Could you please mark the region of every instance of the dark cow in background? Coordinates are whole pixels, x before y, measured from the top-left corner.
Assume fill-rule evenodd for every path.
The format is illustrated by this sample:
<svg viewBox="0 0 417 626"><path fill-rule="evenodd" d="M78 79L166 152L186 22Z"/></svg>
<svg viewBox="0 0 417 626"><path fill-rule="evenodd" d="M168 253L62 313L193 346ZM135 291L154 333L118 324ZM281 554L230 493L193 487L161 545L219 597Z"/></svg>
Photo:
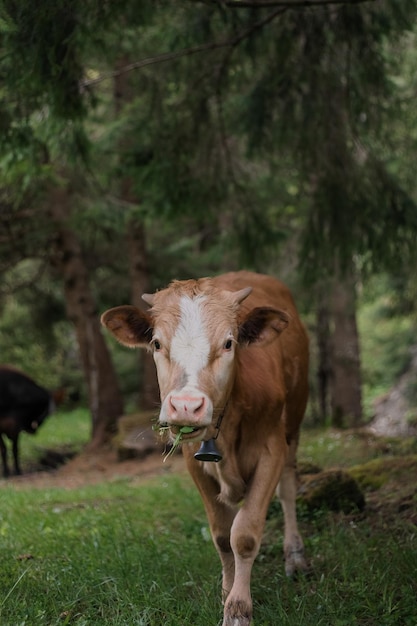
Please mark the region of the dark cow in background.
<svg viewBox="0 0 417 626"><path fill-rule="evenodd" d="M3 466L4 477L8 477L10 472L7 460L7 449L3 435L7 436L12 443L15 473L20 475L21 471L19 460L18 440L20 432L24 431L30 434L34 434L45 419L55 409L55 401L52 393L40 386L25 374L13 367L2 365L0 369L0 448Z"/></svg>
<svg viewBox="0 0 417 626"><path fill-rule="evenodd" d="M248 272L239 272L206 279L173 282L168 288L143 298L152 308L146 313L133 306L120 306L103 313L102 323L126 346L145 346L152 350L157 369L161 399L160 423L169 427L173 438L180 436L188 469L202 496L208 517L213 540L222 562L224 611L223 626L249 626L252 618L250 583L252 566L259 549L269 502L275 492L280 499L284 514L284 544L285 568L288 575L307 569L302 540L297 527L295 462L300 426L306 405L308 392L308 339L289 290L274 278Z"/></svg>

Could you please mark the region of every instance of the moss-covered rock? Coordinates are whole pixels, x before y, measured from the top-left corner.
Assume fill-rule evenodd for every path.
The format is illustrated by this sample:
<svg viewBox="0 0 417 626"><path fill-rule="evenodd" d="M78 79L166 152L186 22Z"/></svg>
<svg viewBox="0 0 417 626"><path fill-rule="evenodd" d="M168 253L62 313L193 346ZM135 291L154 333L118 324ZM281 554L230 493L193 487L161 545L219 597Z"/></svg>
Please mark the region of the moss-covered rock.
<svg viewBox="0 0 417 626"><path fill-rule="evenodd" d="M334 511L342 511L345 513L349 513L355 510L362 510L365 505L365 498L356 480L347 472L340 470L328 470L312 476L306 479L299 491L299 495L302 500L310 510L321 509L326 509Z"/></svg>
<svg viewBox="0 0 417 626"><path fill-rule="evenodd" d="M386 457L374 459L364 464L355 466L349 469L349 473L358 483L362 489L371 490L377 490L390 481L394 480L408 472L416 476L417 470L417 455L409 455L402 457Z"/></svg>
<svg viewBox="0 0 417 626"><path fill-rule="evenodd" d="M308 461L300 461L298 462L297 463L297 474L300 476L310 474L317 474L323 471L323 468L316 464L312 462Z"/></svg>
<svg viewBox="0 0 417 626"><path fill-rule="evenodd" d="M155 422L155 414L150 412L141 412L121 417L118 423L118 433L114 439L113 443L117 450L118 459L122 461L131 458L137 458L141 459L164 448L158 433L153 430L152 426Z"/></svg>

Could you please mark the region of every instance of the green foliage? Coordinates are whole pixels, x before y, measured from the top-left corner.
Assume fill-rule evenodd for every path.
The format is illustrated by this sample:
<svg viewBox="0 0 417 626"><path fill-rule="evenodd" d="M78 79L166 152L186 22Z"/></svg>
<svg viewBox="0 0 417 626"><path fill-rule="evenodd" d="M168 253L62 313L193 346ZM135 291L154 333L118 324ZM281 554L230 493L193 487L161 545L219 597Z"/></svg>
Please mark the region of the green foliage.
<svg viewBox="0 0 417 626"><path fill-rule="evenodd" d="M3 45L10 51L9 64L13 63L13 73L14 81L11 86L21 98L38 98L51 104L56 114L68 117L79 117L83 111L78 82L82 74L82 66L76 44L77 10L82 3L73 3L70 10L65 2L42 3L36 7L30 2L20 3L4 0L2 4L2 16L6 27L3 31Z"/></svg>
<svg viewBox="0 0 417 626"><path fill-rule="evenodd" d="M253 75L251 90L246 98L246 128L252 149L269 154L278 146L293 158L299 172L301 185L309 205L302 230L301 260L306 276L311 280L334 270L335 258L343 268L350 263L353 255L367 255L367 263L373 267L400 267L405 258L414 258L414 234L417 228L415 196L410 188L403 187L404 177L392 176L392 126L396 125L399 107L405 109L403 100L390 79L392 70L391 58L398 60L398 44L393 44L391 50L388 42L413 29L417 6L415 2L408 2L406 11L396 3L386 2L376 8L372 3L359 6L324 7L315 11L291 12L273 23L274 37L264 38L262 51L263 59L262 70Z"/></svg>
<svg viewBox="0 0 417 626"><path fill-rule="evenodd" d="M412 30L417 9L415 1L350 6L320 7L303 11L284 11L262 29L256 26L269 14L264 10L221 10L216 3L199 7L187 2L174 10L169 4L158 12L154 3L123 1L115 6L94 1L75 2L68 8L65 3L43 4L35 13L31 3L3 2L2 21L6 64L14 59L13 81L4 83L8 91L17 90L25 110L5 108L3 119L10 132L20 133L25 149L39 145L39 151L28 160L47 158L61 161L79 155L97 165L90 173L115 196L121 179L131 179L140 209L138 220L192 220L194 232L210 229L211 240L225 239L225 247L239 249L232 262L259 268L274 256L283 239L275 208L282 200L289 159L301 191L297 208L303 220L303 264L313 276L333 263L335 254L345 263L354 254L367 254L368 262L390 263L411 252L416 212L411 193L402 187L403 177L394 176L390 164L392 151L378 149L387 139L386 125L394 122L385 111L394 109L392 74L400 36ZM224 42L229 38L229 44L204 54L185 54L171 63L150 64L137 72L129 72L113 79L114 94L108 80L89 90L89 78L141 58L151 59L156 54ZM265 174L273 163L275 183L264 194ZM108 205L100 214L88 206L92 221L117 212ZM9 144L9 151L20 143L17 135ZM404 45L400 51L411 62L412 57ZM391 51L389 41L395 40L395 51ZM39 116L45 102L50 107ZM382 158L373 157L376 149Z"/></svg>
<svg viewBox="0 0 417 626"><path fill-rule="evenodd" d="M45 268L41 262L25 261L3 275L3 291L0 324L1 362L12 365L25 372L40 384L50 389L65 387L69 393L82 390L83 382L78 359L74 346L75 341L73 328L65 318L65 309L60 292L55 283L45 273Z"/></svg>
<svg viewBox="0 0 417 626"><path fill-rule="evenodd" d="M54 337L50 335L47 341L35 326L29 326L29 321L27 317L27 309L12 300L7 306L2 317L0 328L0 334L2 350L2 362L13 365L24 371L40 383L49 386L58 386L63 372L65 354L54 353L51 348L54 344ZM71 349L72 338L67 336L67 349ZM61 339L65 339L65 330ZM69 327L66 332L71 335Z"/></svg>
<svg viewBox="0 0 417 626"><path fill-rule="evenodd" d="M228 8L220 3L170 3L124 0L116 3L88 0L45 2L3 0L0 4L0 196L1 214L0 267L5 270L24 259L47 258L55 238L41 191L45 181L69 182L73 192L71 225L81 241L99 310L131 298L125 235L132 221L144 225L152 287L159 287L173 277L197 276L242 267L279 274L292 284L300 283L294 271L300 258L310 281L353 259L363 273L386 268L405 274L413 264L417 227L416 190L413 164L416 146L414 94L417 59L415 41L416 0L402 0L286 10L274 15L267 9ZM74 374L73 343L56 289L46 290L35 285L12 303L19 323L15 328L8 310L0 327L3 360L11 360L50 379ZM376 323L383 336L374 338L380 349L364 347L366 389L384 390L404 366L405 344L412 339L407 321L400 325L400 340L395 346L393 330ZM125 382L132 362L116 355ZM133 373L125 386L133 385Z"/></svg>
<svg viewBox="0 0 417 626"><path fill-rule="evenodd" d="M363 301L358 310L358 321L360 334L364 399L366 413L372 416L372 402L378 396L386 393L402 373L406 371L411 359L410 347L415 343L415 322L413 317L398 310L398 297L386 276L379 276L368 282L368 286L364 293Z"/></svg>
<svg viewBox="0 0 417 626"><path fill-rule="evenodd" d="M11 0L2 0L0 8L0 44L8 53L2 57L3 68L10 71L7 79L9 89L14 92L18 103L23 106L26 114L30 116L32 108L50 107L52 115L57 119L65 119L72 120L84 117L94 100L92 92L79 88L84 75L85 53L103 42L103 33L107 29L114 27L118 17L136 25L144 21L149 8L149 3L118 2L116 6L111 3L103 3L98 0L74 0L70 5L64 0L58 0L53 3L42 1L36 6L29 0L18 2Z"/></svg>

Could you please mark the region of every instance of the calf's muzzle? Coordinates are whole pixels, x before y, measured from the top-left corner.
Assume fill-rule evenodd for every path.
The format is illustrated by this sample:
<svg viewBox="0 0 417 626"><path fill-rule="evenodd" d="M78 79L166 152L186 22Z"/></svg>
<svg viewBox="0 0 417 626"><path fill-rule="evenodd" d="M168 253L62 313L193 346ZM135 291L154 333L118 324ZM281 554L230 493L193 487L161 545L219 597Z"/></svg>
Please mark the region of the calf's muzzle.
<svg viewBox="0 0 417 626"><path fill-rule="evenodd" d="M185 393L171 393L166 399L163 408L163 421L172 426L180 425L183 426L185 425L198 428L203 428L209 426L211 422L213 412L211 403L208 397L201 393L197 394Z"/></svg>

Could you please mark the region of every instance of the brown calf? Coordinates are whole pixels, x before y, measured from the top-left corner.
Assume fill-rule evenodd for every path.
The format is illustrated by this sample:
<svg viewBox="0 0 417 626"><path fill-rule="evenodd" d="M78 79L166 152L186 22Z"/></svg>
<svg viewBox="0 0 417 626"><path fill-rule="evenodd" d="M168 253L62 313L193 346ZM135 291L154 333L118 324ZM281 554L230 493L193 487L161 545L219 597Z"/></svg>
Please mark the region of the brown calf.
<svg viewBox="0 0 417 626"><path fill-rule="evenodd" d="M151 347L156 364L162 404L159 419L162 424L169 426L173 437L182 431L183 451L189 471L199 490L205 505L214 544L222 561L224 612L223 626L249 626L252 616L250 582L252 566L260 546L268 506L275 491L282 503L285 525L284 546L286 574L306 569L302 541L297 528L295 503L296 493L295 462L300 427L307 401L308 339L288 288L273 278L248 272L238 272L201 280L175 281L167 288L144 298L152 307L147 314L132 306L115 307L102 315L102 322L124 345ZM199 456L198 449L201 441L209 441L214 450L214 458L204 451Z"/></svg>

